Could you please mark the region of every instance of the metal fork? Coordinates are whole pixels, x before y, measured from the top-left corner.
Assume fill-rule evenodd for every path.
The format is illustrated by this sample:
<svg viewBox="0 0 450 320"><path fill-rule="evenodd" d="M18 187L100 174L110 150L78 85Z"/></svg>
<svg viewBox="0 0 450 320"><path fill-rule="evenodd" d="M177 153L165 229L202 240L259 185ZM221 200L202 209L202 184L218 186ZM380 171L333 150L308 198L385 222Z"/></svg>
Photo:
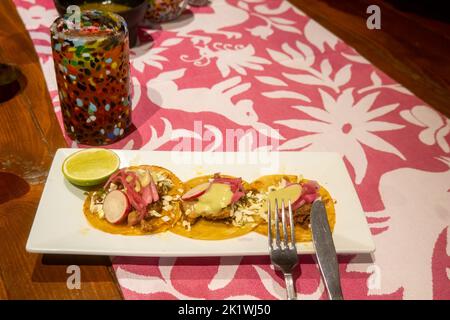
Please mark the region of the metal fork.
<svg viewBox="0 0 450 320"><path fill-rule="evenodd" d="M268 203L268 242L271 261L274 266L283 272L285 280L287 293L287 298L290 300L294 300L297 298L292 273L293 269L298 265L298 259L296 247L295 234L292 209L290 200L288 203L289 223L291 231L291 240L290 242L287 230L287 220L284 200L282 200L281 206L281 210L283 234L283 240L281 240L279 224L279 208L277 199L275 199L275 241L273 241L272 232L273 227L272 222L271 205L269 200Z"/></svg>

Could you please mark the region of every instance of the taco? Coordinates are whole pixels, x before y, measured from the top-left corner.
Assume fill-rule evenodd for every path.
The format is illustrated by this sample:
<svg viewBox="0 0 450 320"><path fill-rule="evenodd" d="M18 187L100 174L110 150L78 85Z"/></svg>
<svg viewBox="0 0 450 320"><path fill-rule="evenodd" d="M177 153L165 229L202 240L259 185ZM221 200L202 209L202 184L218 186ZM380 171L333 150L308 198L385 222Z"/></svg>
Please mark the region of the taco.
<svg viewBox="0 0 450 320"><path fill-rule="evenodd" d="M103 231L116 234L137 235L159 233L167 230L177 223L181 216L181 212L178 200L183 192L183 184L172 172L162 167L156 166L142 165L123 168L115 172L101 188L88 193L83 209L85 216L93 226Z"/></svg>
<svg viewBox="0 0 450 320"><path fill-rule="evenodd" d="M253 193L247 191L248 183L239 178L219 174L203 176L194 178L184 183L183 189L187 191L181 196L181 208L183 213L182 218L175 228L170 231L191 238L206 240L221 240L240 236L251 231L259 224L261 220L259 207L261 202L256 199Z"/></svg>
<svg viewBox="0 0 450 320"><path fill-rule="evenodd" d="M333 231L336 219L334 201L328 191L314 180L309 180L297 175L267 175L259 178L250 184L249 189L260 197L258 198L264 198L264 203L261 208L264 213L265 222L260 224L255 230L256 232L267 235L267 199L269 199L273 210L276 198L281 209L281 198L285 201L286 208L290 199L292 208L295 227L296 242L307 242L312 240L312 236L310 226L310 215L313 202L317 199L321 199L324 203L330 228Z"/></svg>

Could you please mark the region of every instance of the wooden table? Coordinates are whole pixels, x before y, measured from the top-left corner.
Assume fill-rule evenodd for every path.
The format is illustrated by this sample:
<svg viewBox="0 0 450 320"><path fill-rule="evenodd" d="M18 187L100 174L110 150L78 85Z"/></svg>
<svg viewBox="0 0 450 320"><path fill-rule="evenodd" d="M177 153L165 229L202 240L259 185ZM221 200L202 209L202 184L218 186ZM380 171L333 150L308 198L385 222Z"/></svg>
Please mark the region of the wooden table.
<svg viewBox="0 0 450 320"><path fill-rule="evenodd" d="M120 299L121 295L111 271L109 258L58 256L45 256L27 253L24 248L43 188L43 184L55 152L57 148L66 146L60 127L56 119L37 56L32 43L11 0L1 0L0 5L0 62L17 65L25 77L26 84L21 92L13 99L0 104L0 261L0 299ZM69 290L66 285L67 278L66 267L72 264L81 265L81 290Z"/></svg>
<svg viewBox="0 0 450 320"><path fill-rule="evenodd" d="M33 45L11 1L1 0L0 5L0 62L16 64L24 76L22 82L23 88L16 97L0 105L0 295L0 299L121 299L121 294L107 258L64 256L45 256L26 253L25 244L43 188L43 184L56 149L66 146L56 118ZM400 11L393 4L376 0L370 1L292 0L293 3L355 48L369 60L435 108L449 115L448 101L450 101L449 84L450 65L449 40L450 31L448 23ZM378 4L382 9L382 29L373 31L365 27L366 9L369 4ZM66 285L67 276L66 267L72 264L81 265L82 290L69 290Z"/></svg>

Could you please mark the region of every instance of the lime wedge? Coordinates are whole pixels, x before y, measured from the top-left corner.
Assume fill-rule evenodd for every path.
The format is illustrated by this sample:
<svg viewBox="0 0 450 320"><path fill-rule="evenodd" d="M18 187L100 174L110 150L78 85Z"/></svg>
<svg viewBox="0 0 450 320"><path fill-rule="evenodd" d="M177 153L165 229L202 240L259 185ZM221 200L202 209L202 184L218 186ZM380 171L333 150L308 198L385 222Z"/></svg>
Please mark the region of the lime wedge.
<svg viewBox="0 0 450 320"><path fill-rule="evenodd" d="M120 159L114 152L106 149L96 148L90 148L92 149L87 149L74 153L66 158L62 166L62 171L66 179L75 185L82 186L92 186L100 184L106 181L110 175L118 169L120 164Z"/></svg>

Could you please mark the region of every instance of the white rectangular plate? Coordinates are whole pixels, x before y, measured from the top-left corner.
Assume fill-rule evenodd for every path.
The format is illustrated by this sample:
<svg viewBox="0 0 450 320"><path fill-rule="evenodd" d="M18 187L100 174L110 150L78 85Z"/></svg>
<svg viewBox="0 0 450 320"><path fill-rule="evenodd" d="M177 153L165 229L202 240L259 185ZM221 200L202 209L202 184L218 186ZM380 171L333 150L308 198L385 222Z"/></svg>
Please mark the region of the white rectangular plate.
<svg viewBox="0 0 450 320"><path fill-rule="evenodd" d="M219 256L268 255L267 238L254 232L234 239L216 241L194 240L179 236L168 232L160 234L143 236L128 236L108 234L90 226L82 211L84 192L66 181L63 176L61 169L64 158L79 149L59 149L54 158L28 240L26 247L27 251L37 253L143 256ZM356 253L370 253L376 249L356 192L341 157L334 153L283 152L263 153L225 153L144 151L114 150L120 157L122 166L145 164L160 165L172 171L183 181L198 175L220 172L240 177L249 182L264 174L278 173L301 174L306 178L315 179L327 189L336 201L336 223L333 236L337 252L341 254ZM302 243L297 246L299 254L312 254L314 250L312 243Z"/></svg>

